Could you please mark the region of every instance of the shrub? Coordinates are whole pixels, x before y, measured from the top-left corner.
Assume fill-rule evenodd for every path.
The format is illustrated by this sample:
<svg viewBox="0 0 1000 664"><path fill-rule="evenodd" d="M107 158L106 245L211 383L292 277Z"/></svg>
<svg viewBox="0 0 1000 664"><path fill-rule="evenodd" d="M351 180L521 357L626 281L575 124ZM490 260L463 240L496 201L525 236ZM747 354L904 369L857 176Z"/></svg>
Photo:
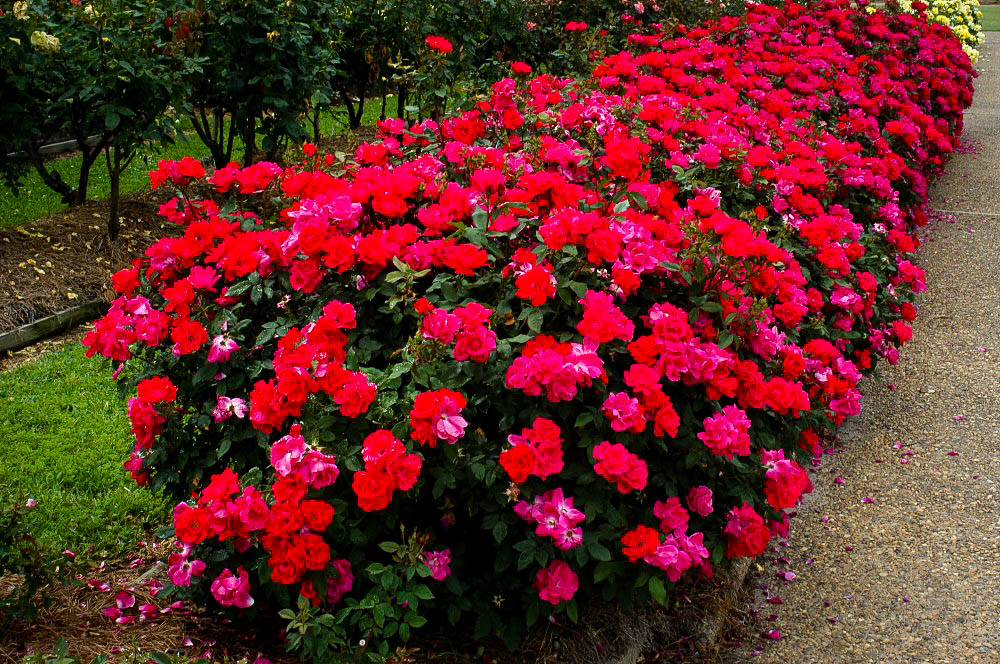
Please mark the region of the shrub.
<svg viewBox="0 0 1000 664"><path fill-rule="evenodd" d="M774 533L788 532L788 512L812 486L802 464L819 451L821 437L860 409L859 378L910 338L914 295L925 288L923 272L910 262L925 215L928 183L955 148L972 92L970 62L947 29L908 15L870 14L831 2L815 8L755 6L746 18L724 18L674 39L657 33L631 38L631 50L604 58L587 79L521 75L501 80L471 112L409 127L393 119L346 164L314 153L289 170L265 163L220 170L207 182L234 199L224 207L182 196L163 207L167 218L184 226L184 237L157 241L134 268L114 275L120 297L83 343L124 366L136 447L126 466L138 481L177 496L173 527L181 547L169 562L175 591L208 597L233 610L275 610L292 622L292 644L316 657L368 643L376 660L430 618L468 626L477 636L497 632L513 645L524 628L553 611L576 619L579 600L666 601L669 583L688 573L708 574L729 557L760 555ZM185 161L163 165L153 180L185 188L202 173Z"/></svg>
<svg viewBox="0 0 1000 664"><path fill-rule="evenodd" d="M0 52L5 97L0 117L6 133L0 144L5 164L7 151L26 151L45 184L61 195L65 204L86 202L92 164L104 153L107 160L111 189L111 207L108 222L109 235L114 241L119 231L118 208L120 175L150 140L165 144L174 140L173 119L165 114L175 98L184 96L182 77L198 65L193 59L178 58L162 45L169 33L161 26L165 11L155 4L106 0L85 4L52 0L19 1L18 11L0 17L0 35L8 33ZM44 159L38 149L50 140L62 140L68 136L76 140L83 157L78 179L72 187ZM22 161L9 161L8 184L15 184L24 171Z"/></svg>
<svg viewBox="0 0 1000 664"><path fill-rule="evenodd" d="M339 37L336 29L337 11L344 8L337 3L313 0L276 3L251 3L226 0L197 0L179 3L164 23L172 35L173 49L199 59L202 67L189 75L190 96L179 101L188 114L198 135L210 150L216 166L221 168L231 161L236 137L242 140L245 164L249 165L256 156L258 143L268 158L274 158L290 139L301 141L306 134L302 117L312 96L329 87L329 79L338 69L332 46Z"/></svg>
<svg viewBox="0 0 1000 664"><path fill-rule="evenodd" d="M31 534L30 522L26 515L35 507L35 500L21 498L15 502L3 501L0 505L0 576L9 573L20 576L20 582L6 585L4 591L0 593L0 625L10 620L19 620L35 617L38 608L47 602L47 597L38 593L56 577L59 565L45 554Z"/></svg>

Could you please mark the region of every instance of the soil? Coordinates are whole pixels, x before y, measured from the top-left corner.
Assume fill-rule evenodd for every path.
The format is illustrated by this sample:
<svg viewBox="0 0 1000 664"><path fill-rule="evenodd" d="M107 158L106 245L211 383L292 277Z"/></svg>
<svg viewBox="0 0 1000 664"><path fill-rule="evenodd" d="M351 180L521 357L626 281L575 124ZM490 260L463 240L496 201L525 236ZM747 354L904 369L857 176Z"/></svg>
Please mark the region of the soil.
<svg viewBox="0 0 1000 664"><path fill-rule="evenodd" d="M179 228L162 220L157 214L160 203L168 197L158 191L156 197L147 192L121 200L122 231L117 243L108 242L106 231L107 201L89 202L44 219L9 228L0 229L0 332L4 332L86 301L111 294L109 274L127 265L155 240L179 232Z"/></svg>

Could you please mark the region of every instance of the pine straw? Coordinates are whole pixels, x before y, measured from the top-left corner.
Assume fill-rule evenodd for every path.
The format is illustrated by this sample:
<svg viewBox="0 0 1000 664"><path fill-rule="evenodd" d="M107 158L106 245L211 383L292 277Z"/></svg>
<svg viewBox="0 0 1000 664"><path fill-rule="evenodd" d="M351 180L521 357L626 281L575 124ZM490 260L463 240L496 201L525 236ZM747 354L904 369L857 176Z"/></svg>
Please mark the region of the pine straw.
<svg viewBox="0 0 1000 664"><path fill-rule="evenodd" d="M101 655L130 654L140 652L181 653L193 657L209 653L212 659L226 657L234 661L245 656L251 663L265 650L247 631L234 623L222 624L218 618L187 609L170 612L150 621L121 625L104 616L100 611L116 605L116 593L126 589L135 596L135 606L124 611L127 615L138 615L138 606L148 603L162 607L170 605L170 600L160 599L152 595L147 581L153 577L165 582L165 568L156 562L168 551L169 543L148 544L127 559L105 564L103 569L88 568L75 582L54 584L41 590L49 599L49 607L40 610L38 617L28 623L5 624L0 631L0 664L20 664L22 657L33 652L50 653L58 642L64 639L68 644L68 654L87 662ZM284 654L277 640L273 640L265 656L277 664L297 661ZM0 594L20 581L17 576L9 574L0 578ZM100 580L110 585L110 591L102 592L86 584L91 580Z"/></svg>
<svg viewBox="0 0 1000 664"><path fill-rule="evenodd" d="M83 302L109 294L111 273L128 265L158 238L180 232L177 227L167 223L157 215L159 203L147 194L121 201L122 229L118 242L112 243L106 237L106 202L93 202L75 207L48 218L9 228L0 228L0 331L7 331Z"/></svg>

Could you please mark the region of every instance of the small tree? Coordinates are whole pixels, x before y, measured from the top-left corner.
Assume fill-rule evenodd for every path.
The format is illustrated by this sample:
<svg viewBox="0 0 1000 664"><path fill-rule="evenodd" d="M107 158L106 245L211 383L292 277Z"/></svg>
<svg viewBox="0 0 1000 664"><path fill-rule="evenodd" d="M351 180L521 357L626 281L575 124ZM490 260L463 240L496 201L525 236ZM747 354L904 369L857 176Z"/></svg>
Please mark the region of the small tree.
<svg viewBox="0 0 1000 664"><path fill-rule="evenodd" d="M0 118L5 130L0 137L4 158L9 152L24 151L44 182L70 205L86 202L92 165L105 153L111 186L108 234L114 241L119 232L118 209L120 176L149 141L170 142L176 137L167 111L175 100L186 97L186 82L190 73L197 70L198 61L169 46L172 35L164 21L169 9L163 4L117 0L101 0L85 5L41 1L0 18L6 40L0 55L4 80ZM58 136L75 138L81 153L81 167L73 187L45 161L40 148ZM14 186L27 170L24 160L4 159L2 174Z"/></svg>
<svg viewBox="0 0 1000 664"><path fill-rule="evenodd" d="M171 105L186 97L188 76L199 70L199 61L185 56L183 52L168 45L172 34L164 23L168 15L161 4L119 0L103 0L87 26L98 48L88 80L95 91L96 113L103 117L105 141L103 147L110 180L110 208L108 220L108 233L111 240L116 240L119 230L120 175L150 142L165 144L175 141L176 135Z"/></svg>
<svg viewBox="0 0 1000 664"><path fill-rule="evenodd" d="M335 38L335 4L317 0L299 0L281 3L246 3L227 0L198 0L195 4L178 11L171 20L175 44L203 60L203 66L189 78L193 92L186 110L198 135L209 149L216 166L220 167L231 161L238 136L244 147L244 163L251 163L258 148L257 137L267 157L273 159L289 139L298 141L305 137L304 115L315 92L327 89L330 73L336 65L332 48Z"/></svg>

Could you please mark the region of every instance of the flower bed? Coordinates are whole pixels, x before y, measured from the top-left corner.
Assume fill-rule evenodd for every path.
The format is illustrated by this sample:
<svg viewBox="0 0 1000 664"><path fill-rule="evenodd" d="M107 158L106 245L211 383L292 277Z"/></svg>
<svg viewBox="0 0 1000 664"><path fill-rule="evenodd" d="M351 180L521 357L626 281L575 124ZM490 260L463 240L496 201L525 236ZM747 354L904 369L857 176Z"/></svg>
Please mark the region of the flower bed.
<svg viewBox="0 0 1000 664"><path fill-rule="evenodd" d="M460 116L410 127L392 120L346 164L311 152L304 164L284 170L268 163L218 170L208 181L235 200L227 208L183 198L163 207L166 217L186 227L184 237L154 243L142 263L113 277L120 297L84 345L122 364L126 385L139 387L128 407L138 443L126 466L138 480L183 499L173 514L179 549L169 562L175 592L201 595L238 610L277 610L293 623L289 645L311 655L361 644L378 657L429 619L466 624L478 635L497 632L511 643L542 615L562 611L575 621L580 598L664 602L668 583L693 572L708 574L728 557L760 555L773 535L788 532L788 512L812 486L802 464L819 451L823 436L861 408L857 382L881 357L895 363L916 312L912 297L925 288L923 272L910 261L925 214L928 183L957 145L975 73L951 31L913 16L863 12L832 1L818 8L756 6L743 19L725 19L679 36L634 36L631 51L604 58L588 81L532 76L527 66L494 85L490 97ZM205 173L193 159L162 164L153 181L183 187Z"/></svg>

